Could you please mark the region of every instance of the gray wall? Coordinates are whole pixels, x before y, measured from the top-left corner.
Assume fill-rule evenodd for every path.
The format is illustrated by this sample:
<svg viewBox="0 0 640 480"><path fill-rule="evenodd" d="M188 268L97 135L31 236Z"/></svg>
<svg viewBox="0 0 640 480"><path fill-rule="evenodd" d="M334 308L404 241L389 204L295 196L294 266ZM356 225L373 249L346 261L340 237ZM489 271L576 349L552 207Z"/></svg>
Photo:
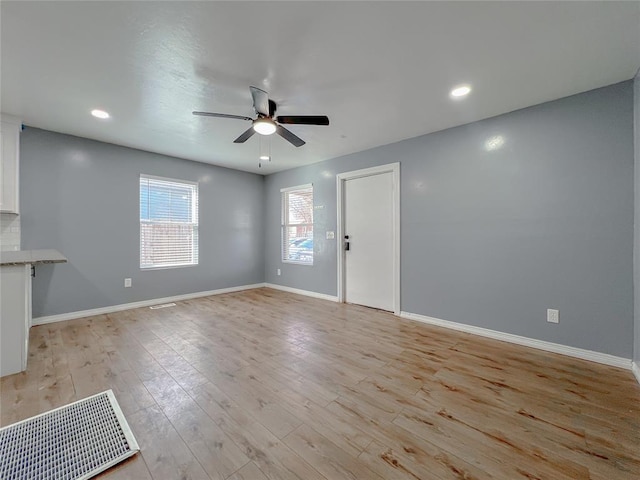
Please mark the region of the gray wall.
<svg viewBox="0 0 640 480"><path fill-rule="evenodd" d="M69 264L39 266L33 284L33 317L70 312L169 296L262 282L264 277L263 220L263 177L256 175L27 127L21 137L21 212L23 249L54 248L67 255ZM139 269L139 177L141 173L199 182L199 266L147 271ZM124 277L132 277L133 287L124 289Z"/></svg>
<svg viewBox="0 0 640 480"><path fill-rule="evenodd" d="M336 240L325 240L325 230L336 230L336 173L401 161L401 308L405 311L629 358L633 349L633 226L634 214L633 83L629 81L463 126L272 175L266 177L265 281L336 296ZM315 263L312 267L280 263L280 188L313 182L315 188ZM498 134L506 140L501 150L484 151L484 141ZM560 309L560 322L557 326L546 322L546 308ZM282 269L282 276L276 276L276 268Z"/></svg>
<svg viewBox="0 0 640 480"><path fill-rule="evenodd" d="M634 123L635 167L635 226L634 249L634 297L635 301L634 316L634 353L633 358L640 369L640 69L635 77L634 86Z"/></svg>
<svg viewBox="0 0 640 480"><path fill-rule="evenodd" d="M630 81L474 123L266 177L225 169L27 127L21 138L22 249L56 248L69 257L69 264L39 267L34 283L33 313L36 317L245 284L270 282L331 295L336 295L336 240L325 240L324 231L336 229L336 173L401 161L402 243L401 300L402 310L425 315L640 360L640 318L636 317L634 355L633 277L634 190L633 107L639 116L640 81L635 81L636 98ZM138 175L144 173L200 182L200 266L147 272L139 270ZM315 263L312 267L280 263L280 188L313 182L315 195ZM486 139L501 134L506 142L501 149L489 152L482 149ZM553 325L545 321L547 307L560 309L560 325ZM123 278L132 277L134 288L124 289ZM640 168L636 169L636 187L640 189ZM640 285L640 269L636 269L636 285ZM638 146L638 123L634 134Z"/></svg>

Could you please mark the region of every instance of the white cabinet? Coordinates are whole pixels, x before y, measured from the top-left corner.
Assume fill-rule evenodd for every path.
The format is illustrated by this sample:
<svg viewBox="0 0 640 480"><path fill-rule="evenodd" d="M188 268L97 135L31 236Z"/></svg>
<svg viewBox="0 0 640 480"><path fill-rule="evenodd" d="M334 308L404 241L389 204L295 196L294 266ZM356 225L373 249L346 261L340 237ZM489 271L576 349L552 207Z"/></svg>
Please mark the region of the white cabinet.
<svg viewBox="0 0 640 480"><path fill-rule="evenodd" d="M0 377L20 372L26 369L27 364L29 337L29 331L32 321L32 268L47 264L66 263L67 259L57 250L49 249L41 250L9 251L0 252Z"/></svg>
<svg viewBox="0 0 640 480"><path fill-rule="evenodd" d="M3 265L0 269L0 376L10 375L25 370L27 362L29 335L29 329L31 325L31 264L20 264L18 265Z"/></svg>
<svg viewBox="0 0 640 480"><path fill-rule="evenodd" d="M19 214L19 138L21 127L21 122L15 117L3 114L0 115L0 212Z"/></svg>

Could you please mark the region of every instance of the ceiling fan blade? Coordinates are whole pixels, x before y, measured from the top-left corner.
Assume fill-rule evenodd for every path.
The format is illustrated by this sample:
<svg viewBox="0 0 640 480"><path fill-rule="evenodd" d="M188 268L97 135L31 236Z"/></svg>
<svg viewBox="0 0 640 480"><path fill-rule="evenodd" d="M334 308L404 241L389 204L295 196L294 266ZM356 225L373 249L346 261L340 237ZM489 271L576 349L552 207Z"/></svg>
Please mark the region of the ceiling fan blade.
<svg viewBox="0 0 640 480"><path fill-rule="evenodd" d="M248 139L254 135L255 131L252 126L238 137L238 138L234 140L234 143L243 143L247 141Z"/></svg>
<svg viewBox="0 0 640 480"><path fill-rule="evenodd" d="M250 86L250 90L252 95L253 101L253 105L256 112L264 116L269 116L269 101L267 92L264 91L256 87Z"/></svg>
<svg viewBox="0 0 640 480"><path fill-rule="evenodd" d="M286 129L280 125L276 125L276 132L282 137L288 141L296 147L300 147L306 143L304 141L290 131Z"/></svg>
<svg viewBox="0 0 640 480"><path fill-rule="evenodd" d="M193 115L202 116L216 117L225 118L237 119L244 120L253 121L253 119L249 117L228 114L208 112L192 111Z"/></svg>
<svg viewBox="0 0 640 480"><path fill-rule="evenodd" d="M329 125L329 120L327 116L278 116L276 119L277 123L288 124L315 125Z"/></svg>

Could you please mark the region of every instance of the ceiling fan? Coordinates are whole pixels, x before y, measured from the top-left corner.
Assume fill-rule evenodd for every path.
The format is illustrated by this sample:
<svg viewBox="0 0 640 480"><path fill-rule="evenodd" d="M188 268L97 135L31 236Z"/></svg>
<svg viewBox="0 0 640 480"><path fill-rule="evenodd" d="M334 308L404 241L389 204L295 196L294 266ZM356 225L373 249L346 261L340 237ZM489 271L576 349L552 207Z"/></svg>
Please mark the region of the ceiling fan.
<svg viewBox="0 0 640 480"><path fill-rule="evenodd" d="M268 93L256 87L250 86L254 109L257 115L255 119L250 117L228 114L208 112L194 111L192 115L237 119L244 120L252 122L252 126L233 141L236 143L244 143L256 133L264 135L278 134L295 146L299 147L305 144L303 140L281 125L284 124L309 125L329 125L329 120L327 116L274 116L277 108L276 102L268 98Z"/></svg>

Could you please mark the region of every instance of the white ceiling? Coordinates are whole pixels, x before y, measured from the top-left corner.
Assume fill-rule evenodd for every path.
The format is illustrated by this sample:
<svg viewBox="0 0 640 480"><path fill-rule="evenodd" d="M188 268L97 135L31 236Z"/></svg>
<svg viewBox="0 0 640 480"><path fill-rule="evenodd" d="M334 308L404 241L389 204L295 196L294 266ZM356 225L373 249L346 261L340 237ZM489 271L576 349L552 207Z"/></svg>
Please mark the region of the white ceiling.
<svg viewBox="0 0 640 480"><path fill-rule="evenodd" d="M640 65L640 2L511 2L138 2L1 2L1 111L19 116L27 125L247 171L267 173L315 162L451 127L632 78ZM253 116L249 85L264 88L279 105L278 114L329 115L331 126L293 126L289 129L308 142L297 149L278 136L270 137L273 162L258 170L259 134L240 146L232 141L251 125L244 121L191 116L194 109ZM474 89L463 101L453 101L447 96L452 86L469 82ZM107 122L94 119L88 111L100 107L113 115Z"/></svg>

